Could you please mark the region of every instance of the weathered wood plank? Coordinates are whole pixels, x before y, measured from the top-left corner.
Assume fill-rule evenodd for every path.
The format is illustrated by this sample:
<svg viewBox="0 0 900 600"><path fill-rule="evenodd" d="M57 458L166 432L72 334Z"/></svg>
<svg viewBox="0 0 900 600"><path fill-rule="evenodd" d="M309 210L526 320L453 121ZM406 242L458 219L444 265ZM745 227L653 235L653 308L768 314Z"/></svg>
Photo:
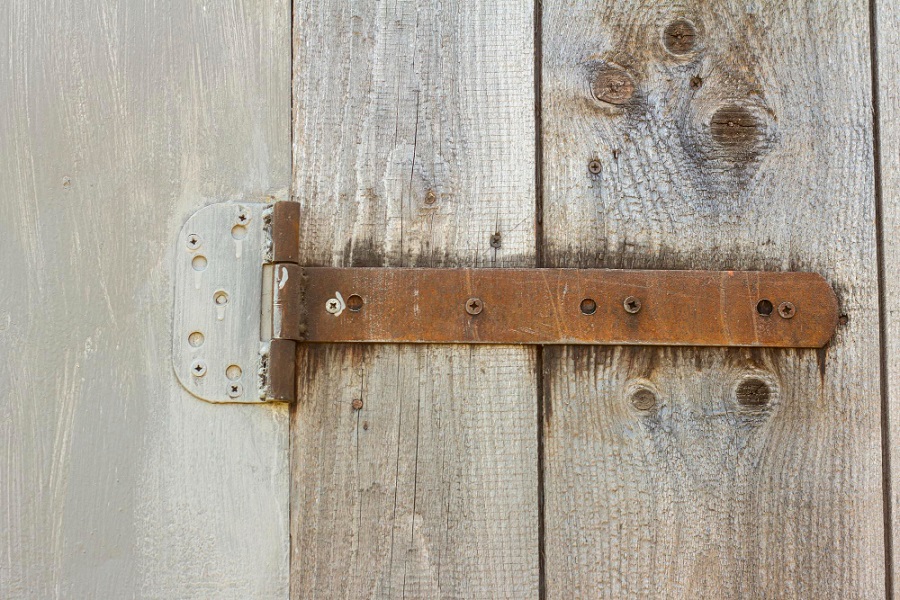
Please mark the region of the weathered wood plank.
<svg viewBox="0 0 900 600"><path fill-rule="evenodd" d="M543 17L544 248L547 266L793 270L819 271L834 285L847 318L827 351L686 349L545 349L545 491L547 597L779 597L876 598L884 595L877 288L875 253L872 137L867 4L701 1L686 6L636 1L544 3ZM696 35L691 33L681 19L695 23Z"/></svg>
<svg viewBox="0 0 900 600"><path fill-rule="evenodd" d="M874 34L877 46L877 87L879 123L881 200L882 212L883 289L885 304L884 319L888 412L887 416L889 460L892 556L893 598L900 598L900 567L896 558L899 554L900 526L896 515L900 504L900 243L900 130L897 125L900 118L900 82L897 77L900 67L900 10L895 3L878 0L874 6L877 28Z"/></svg>
<svg viewBox="0 0 900 600"><path fill-rule="evenodd" d="M496 2L295 2L294 195L303 205L302 262L309 265L360 266L533 266L535 243L533 7L511 0ZM500 348L372 346L311 346L300 351L299 400L292 417L292 597L299 598L412 597L524 598L538 594L536 373L534 348Z"/></svg>
<svg viewBox="0 0 900 600"><path fill-rule="evenodd" d="M0 103L0 382L0 598L285 598L288 593L288 408L210 404L189 396L177 382L170 363L173 243L185 217L204 203L286 193L290 177L290 6L286 1L198 3L90 0L37 2L13 0L0 9L0 63L4 64Z"/></svg>

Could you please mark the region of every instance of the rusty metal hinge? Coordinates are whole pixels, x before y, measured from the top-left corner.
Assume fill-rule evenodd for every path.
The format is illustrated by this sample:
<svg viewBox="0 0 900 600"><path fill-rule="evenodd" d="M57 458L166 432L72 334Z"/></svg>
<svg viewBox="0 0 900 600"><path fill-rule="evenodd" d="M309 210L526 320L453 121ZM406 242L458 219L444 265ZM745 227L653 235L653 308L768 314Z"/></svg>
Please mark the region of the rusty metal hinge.
<svg viewBox="0 0 900 600"><path fill-rule="evenodd" d="M199 397L212 402L292 401L294 397L296 343L308 342L453 343L479 344L591 344L818 348L828 343L838 322L837 298L829 284L819 274L791 272L609 270L605 269L461 269L304 267L299 264L300 212L296 202L209 205L191 216L183 228L177 254L173 352L176 373L186 388Z"/></svg>

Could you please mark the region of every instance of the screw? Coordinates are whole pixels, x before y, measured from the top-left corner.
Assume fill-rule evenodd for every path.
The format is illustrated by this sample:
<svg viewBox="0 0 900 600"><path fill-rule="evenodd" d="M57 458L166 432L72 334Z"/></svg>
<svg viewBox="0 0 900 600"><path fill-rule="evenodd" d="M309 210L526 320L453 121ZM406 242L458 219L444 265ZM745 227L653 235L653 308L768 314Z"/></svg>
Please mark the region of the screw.
<svg viewBox="0 0 900 600"><path fill-rule="evenodd" d="M361 410L363 407L363 401L360 399L354 399L352 402L352 408L355 410Z"/></svg>
<svg viewBox="0 0 900 600"><path fill-rule="evenodd" d="M240 208L236 218L236 222L241 225L246 225L250 221L251 217L251 213L248 209L244 208Z"/></svg>
<svg viewBox="0 0 900 600"><path fill-rule="evenodd" d="M198 377L203 377L207 371L207 367L205 362L201 360L195 360L191 365L191 372L193 376Z"/></svg>
<svg viewBox="0 0 900 600"><path fill-rule="evenodd" d="M425 204L429 205L433 205L436 201L436 195L434 191L429 189L427 193L424 200Z"/></svg>
<svg viewBox="0 0 900 600"><path fill-rule="evenodd" d="M192 250L196 250L202 245L202 241L201 237L197 234L189 234L187 238L186 244L188 249Z"/></svg>
<svg viewBox="0 0 900 600"><path fill-rule="evenodd" d="M640 300L632 296L628 296L623 303L624 308L628 313L632 314L636 314L641 310L642 304Z"/></svg>
<svg viewBox="0 0 900 600"><path fill-rule="evenodd" d="M783 318L788 319L792 318L796 313L796 309L794 305L790 302L783 302L778 306L778 311L779 315Z"/></svg>
<svg viewBox="0 0 900 600"><path fill-rule="evenodd" d="M326 301L326 311L331 314L337 314L340 310L340 303L337 299L333 298Z"/></svg>
<svg viewBox="0 0 900 600"><path fill-rule="evenodd" d="M501 248L501 243L502 237L500 232L496 232L491 236L490 241L490 247L497 249Z"/></svg>
<svg viewBox="0 0 900 600"><path fill-rule="evenodd" d="M602 171L602 166L599 160L594 159L590 161L588 165L588 169L591 174L598 174Z"/></svg>
<svg viewBox="0 0 900 600"><path fill-rule="evenodd" d="M476 297L471 297L473 298L468 299L465 305L466 312L471 315L477 315L481 313L483 309L483 303L481 299Z"/></svg>
<svg viewBox="0 0 900 600"><path fill-rule="evenodd" d="M233 382L228 384L228 396L231 398L237 398L241 396L243 392L242 385L238 382Z"/></svg>

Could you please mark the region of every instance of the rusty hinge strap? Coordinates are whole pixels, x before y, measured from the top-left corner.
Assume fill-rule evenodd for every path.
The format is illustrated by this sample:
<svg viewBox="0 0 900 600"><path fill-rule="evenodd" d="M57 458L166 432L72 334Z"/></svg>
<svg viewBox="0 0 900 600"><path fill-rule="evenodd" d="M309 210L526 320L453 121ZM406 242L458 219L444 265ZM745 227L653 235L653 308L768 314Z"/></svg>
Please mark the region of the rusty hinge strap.
<svg viewBox="0 0 900 600"><path fill-rule="evenodd" d="M656 271L584 269L418 269L396 268L306 268L293 264L276 264L273 286L273 337L310 342L484 343L503 344L604 344L688 346L823 347L832 336L839 318L836 297L828 283L818 274L726 271Z"/></svg>

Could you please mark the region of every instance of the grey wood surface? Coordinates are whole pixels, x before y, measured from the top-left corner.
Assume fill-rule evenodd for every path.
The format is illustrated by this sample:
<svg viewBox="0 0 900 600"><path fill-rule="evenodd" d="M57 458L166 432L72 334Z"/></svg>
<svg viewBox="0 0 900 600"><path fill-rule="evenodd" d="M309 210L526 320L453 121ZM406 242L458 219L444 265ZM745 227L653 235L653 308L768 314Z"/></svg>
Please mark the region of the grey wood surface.
<svg viewBox="0 0 900 600"><path fill-rule="evenodd" d="M544 250L546 266L635 268L800 270L820 272L835 286L846 321L826 351L546 348L544 356L544 458L547 597L786 598L880 598L886 592L879 389L879 352L870 56L867 3L752 2L712 1L678 6L648 1L583 1L543 4L542 70ZM686 37L684 25L665 31L680 18L694 22L697 35ZM596 158L603 168L593 175L587 165ZM763 385L771 392L761 404Z"/></svg>
<svg viewBox="0 0 900 600"><path fill-rule="evenodd" d="M535 250L535 156L533 6L512 0L441 3L426 1L402 3L295 2L294 89L294 195L304 208L300 253L304 264L346 266L533 266ZM534 598L538 587L537 385L534 347L320 346L302 348L299 357L297 406L292 415L292 598ZM491 236L500 233L500 248L491 247Z"/></svg>
<svg viewBox="0 0 900 600"><path fill-rule="evenodd" d="M897 557L899 552L900 528L897 517L900 500L900 407L900 125L900 83L896 74L900 71L900 11L894 2L879 1L875 3L876 29L873 33L877 50L877 71L880 155L883 286L884 300L885 363L887 382L887 413L884 417L888 426L886 443L889 458L890 528L893 561L889 567L893 578L893 598L900 598L897 584L900 579Z"/></svg>
<svg viewBox="0 0 900 600"><path fill-rule="evenodd" d="M0 9L0 290L0 598L283 598L288 596L288 409L284 406L211 405L189 395L178 385L170 361L173 245L184 218L205 203L287 195L290 173L290 7L288 2L58 1L13 0Z"/></svg>

